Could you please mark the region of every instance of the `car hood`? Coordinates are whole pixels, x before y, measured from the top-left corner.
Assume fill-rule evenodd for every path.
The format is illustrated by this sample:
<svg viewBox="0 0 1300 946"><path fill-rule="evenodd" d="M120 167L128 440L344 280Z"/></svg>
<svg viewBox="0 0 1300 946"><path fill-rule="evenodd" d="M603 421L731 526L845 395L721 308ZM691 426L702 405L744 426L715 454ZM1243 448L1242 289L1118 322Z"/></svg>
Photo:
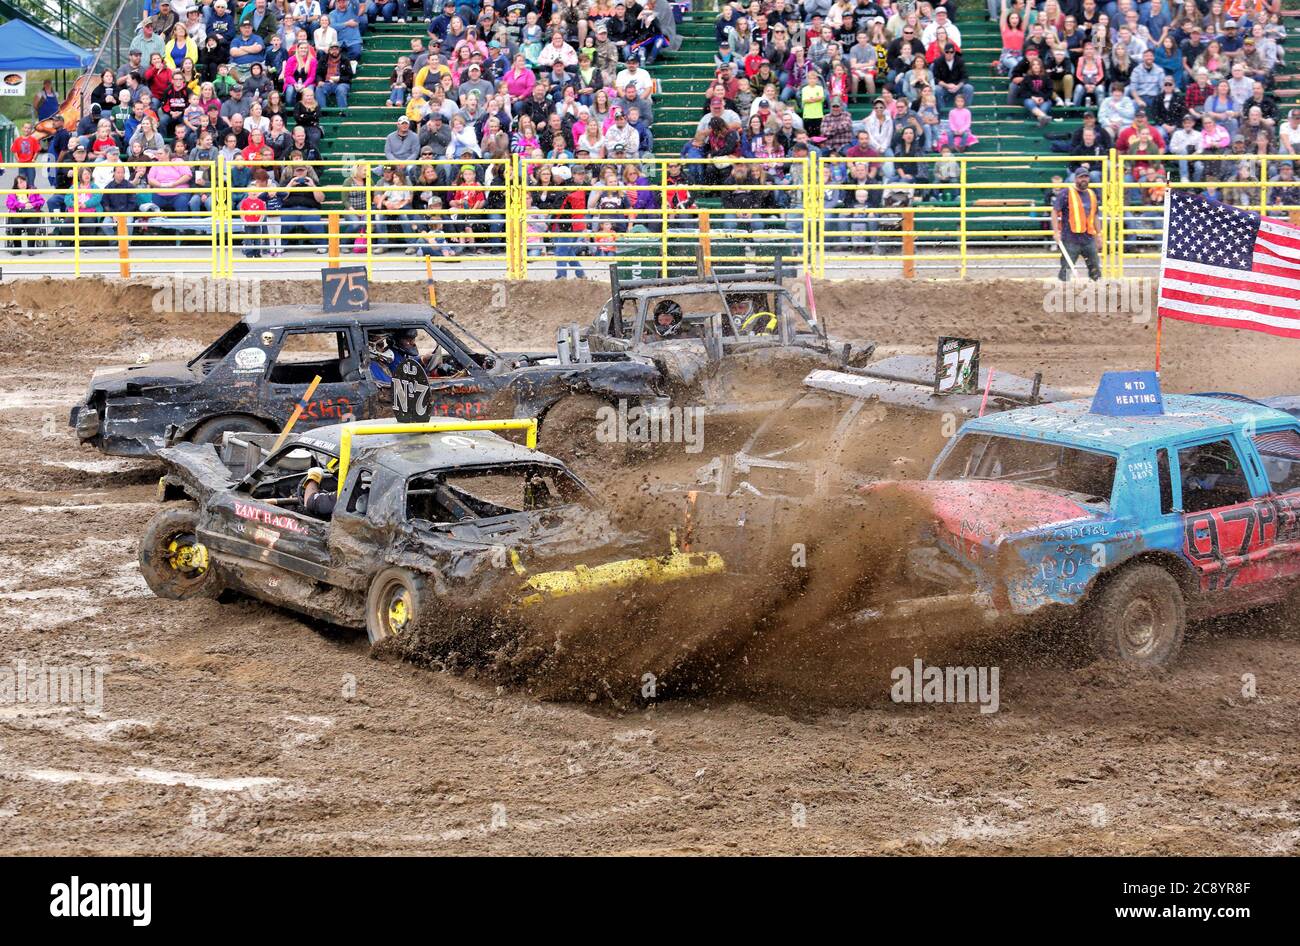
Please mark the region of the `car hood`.
<svg viewBox="0 0 1300 946"><path fill-rule="evenodd" d="M183 361L160 361L137 365L120 365L95 369L90 380L90 392L120 393L136 391L154 387L171 387L195 383L198 379L196 371Z"/></svg>
<svg viewBox="0 0 1300 946"><path fill-rule="evenodd" d="M1084 505L1061 494L1013 483L984 480L903 482L871 485L868 493L892 488L919 501L930 512L935 529L956 539L961 548L968 550L973 545L991 548L1016 535L1072 525L1082 525L1099 520L1105 515L1101 510Z"/></svg>
<svg viewBox="0 0 1300 946"><path fill-rule="evenodd" d="M648 551L650 544L643 534L619 530L603 510L573 506L556 509L528 512L444 526L417 523L413 531L429 552L437 556L446 551L467 567L466 575L478 569L488 552L497 560L502 552L511 553L526 571L583 564L597 564L611 557ZM495 560L495 567L501 567L502 562Z"/></svg>

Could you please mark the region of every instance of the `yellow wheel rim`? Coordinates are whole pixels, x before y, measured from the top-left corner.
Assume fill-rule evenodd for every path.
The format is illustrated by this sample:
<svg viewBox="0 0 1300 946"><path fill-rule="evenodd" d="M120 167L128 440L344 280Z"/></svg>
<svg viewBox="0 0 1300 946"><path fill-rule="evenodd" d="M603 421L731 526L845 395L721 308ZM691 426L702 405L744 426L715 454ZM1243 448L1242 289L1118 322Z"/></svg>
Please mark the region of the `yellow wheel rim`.
<svg viewBox="0 0 1300 946"><path fill-rule="evenodd" d="M388 619L390 627L395 631L399 633L404 630L410 618L410 605L407 593L403 591L391 600L388 610Z"/></svg>
<svg viewBox="0 0 1300 946"><path fill-rule="evenodd" d="M167 550L167 562L174 571L187 573L194 577L202 576L206 573L209 564L207 547L196 541L186 541L176 538L169 543Z"/></svg>

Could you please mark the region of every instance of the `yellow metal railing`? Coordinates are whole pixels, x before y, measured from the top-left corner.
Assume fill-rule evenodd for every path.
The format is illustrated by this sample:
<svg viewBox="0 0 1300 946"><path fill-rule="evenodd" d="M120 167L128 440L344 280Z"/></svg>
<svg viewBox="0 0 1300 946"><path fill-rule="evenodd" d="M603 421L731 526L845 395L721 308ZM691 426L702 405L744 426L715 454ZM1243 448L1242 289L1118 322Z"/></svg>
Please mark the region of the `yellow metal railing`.
<svg viewBox="0 0 1300 946"><path fill-rule="evenodd" d="M593 264L634 262L640 271L664 276L701 258L707 269L734 259L763 265L778 256L814 275L850 275L861 269L966 276L975 268L1055 271L1058 252L1050 234L1051 198L1080 159L1064 155L964 155L853 158L611 159L582 162L595 179L576 183L565 176L575 161L522 158L463 161L176 162L120 165L122 185L114 163L0 164L0 180L34 172L35 187L0 186L0 210L11 269L78 275L154 270L206 272L213 277L247 276L346 264L414 272L437 263L440 271L479 269L521 280L540 265L557 276ZM1280 169L1286 155L1129 155L1112 152L1091 164L1102 212L1102 271L1108 277L1123 277L1129 264L1148 265L1160 255L1162 189L1200 187L1233 204L1285 219L1300 214L1298 175ZM176 166L188 167L194 176L177 186ZM121 210L123 193L134 206Z"/></svg>

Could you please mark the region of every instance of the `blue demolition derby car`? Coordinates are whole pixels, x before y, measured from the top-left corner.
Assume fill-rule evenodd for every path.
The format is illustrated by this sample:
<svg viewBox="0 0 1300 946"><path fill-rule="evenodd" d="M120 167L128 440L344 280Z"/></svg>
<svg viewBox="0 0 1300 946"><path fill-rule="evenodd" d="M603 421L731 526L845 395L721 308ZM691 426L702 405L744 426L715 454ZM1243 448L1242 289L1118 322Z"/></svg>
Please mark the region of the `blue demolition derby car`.
<svg viewBox="0 0 1300 946"><path fill-rule="evenodd" d="M909 554L904 572L934 594L895 603L889 610L906 615L971 607L998 623L1066 610L1076 612L1100 656L1142 666L1162 666L1177 657L1188 619L1240 611L1288 599L1300 579L1300 420L1284 411L1235 395L1162 395L1155 373L1108 373L1093 399L1044 404L985 416L966 423L938 456L928 480L872 485L865 490L897 489L916 498L925 526Z"/></svg>

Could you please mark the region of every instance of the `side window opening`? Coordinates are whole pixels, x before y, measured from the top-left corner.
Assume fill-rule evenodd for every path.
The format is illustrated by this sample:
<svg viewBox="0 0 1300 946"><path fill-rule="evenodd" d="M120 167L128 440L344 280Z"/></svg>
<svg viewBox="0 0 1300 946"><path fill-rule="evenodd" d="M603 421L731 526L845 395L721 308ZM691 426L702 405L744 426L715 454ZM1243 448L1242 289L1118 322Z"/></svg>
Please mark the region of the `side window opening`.
<svg viewBox="0 0 1300 946"><path fill-rule="evenodd" d="M1179 449L1178 454L1184 513L1191 513L1248 502L1252 497L1240 458L1230 440L1226 439Z"/></svg>
<svg viewBox="0 0 1300 946"><path fill-rule="evenodd" d="M298 445L289 447L263 465L256 474L251 484L251 496L261 499L277 498L281 499L296 496L309 469L319 467L329 473L337 467L338 459L325 451Z"/></svg>
<svg viewBox="0 0 1300 946"><path fill-rule="evenodd" d="M366 334L370 376L382 387L390 386L393 372L402 359L413 357L418 359L431 379L460 377L468 375L465 367L425 328L410 326L393 325L368 328Z"/></svg>
<svg viewBox="0 0 1300 946"><path fill-rule="evenodd" d="M1271 492L1282 493L1300 489L1300 434L1293 429L1260 433L1252 439L1263 461L1264 474L1268 480Z"/></svg>
<svg viewBox="0 0 1300 946"><path fill-rule="evenodd" d="M347 512L363 516L367 513L373 477L371 471L361 470L358 474L348 501Z"/></svg>
<svg viewBox="0 0 1300 946"><path fill-rule="evenodd" d="M342 381L346 365L352 357L346 331L325 331L321 332L296 332L286 333L270 375L270 382L281 384L309 384L316 375L320 376L323 383L338 383Z"/></svg>
<svg viewBox="0 0 1300 946"><path fill-rule="evenodd" d="M1162 448L1157 451L1157 467L1160 501L1160 514L1169 514L1174 512L1172 482L1170 468L1169 453L1167 449Z"/></svg>

